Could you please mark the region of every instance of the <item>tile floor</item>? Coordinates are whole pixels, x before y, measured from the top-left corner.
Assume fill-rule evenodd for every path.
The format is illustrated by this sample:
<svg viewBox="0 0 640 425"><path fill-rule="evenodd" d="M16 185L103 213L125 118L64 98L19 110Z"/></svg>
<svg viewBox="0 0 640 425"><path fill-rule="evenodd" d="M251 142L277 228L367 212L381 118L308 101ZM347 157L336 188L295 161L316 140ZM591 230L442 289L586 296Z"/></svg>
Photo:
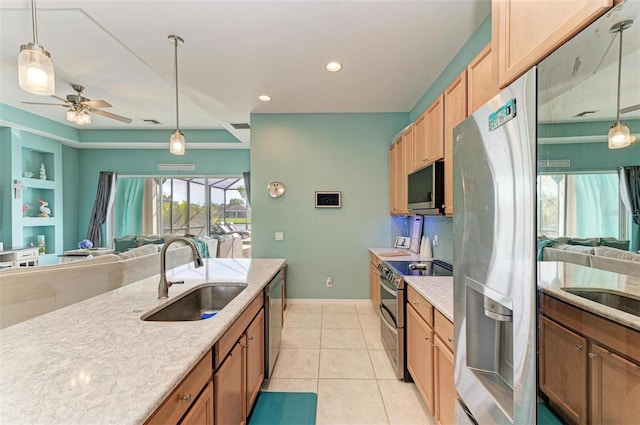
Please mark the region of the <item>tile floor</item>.
<svg viewBox="0 0 640 425"><path fill-rule="evenodd" d="M396 378L380 338L380 324L378 316L369 302L354 304L324 304L314 303L287 304L281 350L271 379L262 386L264 391L316 392L318 397L316 425L374 424L434 424L434 420L424 405L414 384L402 382Z"/></svg>

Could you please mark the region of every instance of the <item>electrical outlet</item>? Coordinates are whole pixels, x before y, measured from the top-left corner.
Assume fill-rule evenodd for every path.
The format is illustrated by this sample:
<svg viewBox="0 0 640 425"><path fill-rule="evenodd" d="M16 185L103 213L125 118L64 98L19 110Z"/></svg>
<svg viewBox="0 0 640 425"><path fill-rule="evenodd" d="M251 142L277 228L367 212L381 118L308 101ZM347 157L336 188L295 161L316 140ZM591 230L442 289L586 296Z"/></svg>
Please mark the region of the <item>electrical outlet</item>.
<svg viewBox="0 0 640 425"><path fill-rule="evenodd" d="M282 232L275 232L275 239L276 241L280 241L284 240L284 233Z"/></svg>
<svg viewBox="0 0 640 425"><path fill-rule="evenodd" d="M439 235L434 235L433 242L433 246L438 246L439 241L438 236Z"/></svg>
<svg viewBox="0 0 640 425"><path fill-rule="evenodd" d="M326 286L329 288L331 288L333 284L333 280L332 277L328 277L326 281Z"/></svg>

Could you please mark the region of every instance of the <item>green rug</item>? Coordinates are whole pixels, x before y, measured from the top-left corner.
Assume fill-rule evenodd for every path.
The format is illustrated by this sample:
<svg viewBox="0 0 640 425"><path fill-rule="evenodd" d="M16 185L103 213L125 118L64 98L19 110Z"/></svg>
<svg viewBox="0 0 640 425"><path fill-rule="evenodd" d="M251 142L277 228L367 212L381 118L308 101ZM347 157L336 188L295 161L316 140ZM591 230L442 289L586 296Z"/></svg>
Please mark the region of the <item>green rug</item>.
<svg viewBox="0 0 640 425"><path fill-rule="evenodd" d="M551 411L547 405L541 402L537 402L537 421L538 425L560 425L564 423Z"/></svg>
<svg viewBox="0 0 640 425"><path fill-rule="evenodd" d="M317 397L316 393L273 392L272 392L260 392L248 421L248 425L315 425Z"/></svg>

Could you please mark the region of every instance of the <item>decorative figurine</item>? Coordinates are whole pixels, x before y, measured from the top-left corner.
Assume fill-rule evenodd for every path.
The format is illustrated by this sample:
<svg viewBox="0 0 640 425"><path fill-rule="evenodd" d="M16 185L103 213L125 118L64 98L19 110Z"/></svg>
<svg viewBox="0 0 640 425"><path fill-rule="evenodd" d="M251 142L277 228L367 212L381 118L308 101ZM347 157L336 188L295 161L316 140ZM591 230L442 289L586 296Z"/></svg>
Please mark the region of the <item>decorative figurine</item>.
<svg viewBox="0 0 640 425"><path fill-rule="evenodd" d="M92 241L88 239L84 239L78 243L78 248L81 249L90 249L94 246L93 245Z"/></svg>
<svg viewBox="0 0 640 425"><path fill-rule="evenodd" d="M33 173L29 171L25 171L24 173L24 177L29 178L31 178L33 175Z"/></svg>
<svg viewBox="0 0 640 425"><path fill-rule="evenodd" d="M26 204L24 204L22 208L23 216L27 216L27 211L31 208Z"/></svg>
<svg viewBox="0 0 640 425"><path fill-rule="evenodd" d="M37 216L40 217L50 217L51 213L51 209L49 208L48 207L48 202L41 200L37 200L39 201L41 205L39 209L40 209L41 213Z"/></svg>
<svg viewBox="0 0 640 425"><path fill-rule="evenodd" d="M45 235L37 235L37 240L39 249L38 250L38 254L40 255L44 255L46 252L46 246L45 239Z"/></svg>
<svg viewBox="0 0 640 425"><path fill-rule="evenodd" d="M46 172L45 168L44 163L41 163L40 170L40 178L41 180L45 180L47 179Z"/></svg>

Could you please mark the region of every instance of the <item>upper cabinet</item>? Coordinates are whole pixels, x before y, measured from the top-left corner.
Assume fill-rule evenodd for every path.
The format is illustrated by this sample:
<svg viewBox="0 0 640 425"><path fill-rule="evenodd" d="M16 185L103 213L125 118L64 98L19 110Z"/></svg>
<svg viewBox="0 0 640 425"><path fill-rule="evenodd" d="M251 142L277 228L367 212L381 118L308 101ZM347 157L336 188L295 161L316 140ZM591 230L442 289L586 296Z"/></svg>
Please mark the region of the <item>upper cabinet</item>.
<svg viewBox="0 0 640 425"><path fill-rule="evenodd" d="M444 126L444 98L442 93L414 123L414 134L413 171L425 166L444 157L443 124Z"/></svg>
<svg viewBox="0 0 640 425"><path fill-rule="evenodd" d="M498 73L499 86L504 88L554 50L606 11L612 6L613 0L578 0L550 2L510 0L492 0L492 40L496 55L494 59Z"/></svg>
<svg viewBox="0 0 640 425"><path fill-rule="evenodd" d="M467 80L466 69L461 74L457 76L444 92L444 138L445 194L445 214L449 216L453 215L454 208L453 202L453 128L467 117Z"/></svg>
<svg viewBox="0 0 640 425"><path fill-rule="evenodd" d="M499 90L498 81L497 68L494 66L492 44L490 43L467 65L468 97L468 114L475 112L481 106L498 94Z"/></svg>

